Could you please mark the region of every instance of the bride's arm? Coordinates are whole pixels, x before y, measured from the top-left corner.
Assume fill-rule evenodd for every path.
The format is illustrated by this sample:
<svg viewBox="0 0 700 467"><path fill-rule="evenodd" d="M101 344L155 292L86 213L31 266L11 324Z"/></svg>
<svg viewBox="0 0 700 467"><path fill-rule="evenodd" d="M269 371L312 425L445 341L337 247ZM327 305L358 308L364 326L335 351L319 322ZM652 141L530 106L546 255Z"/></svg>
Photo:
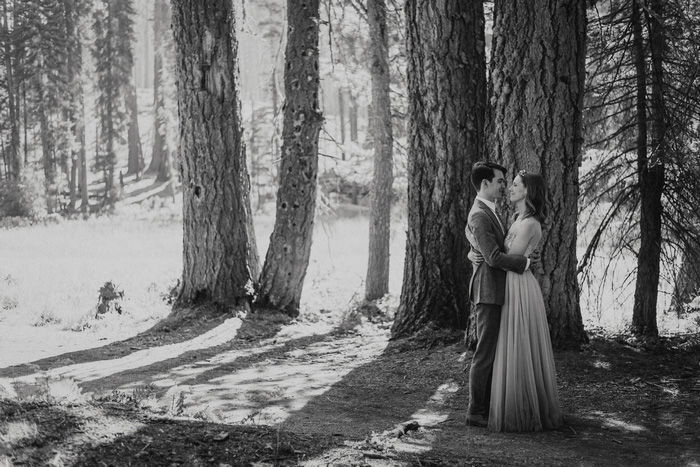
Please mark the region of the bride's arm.
<svg viewBox="0 0 700 467"><path fill-rule="evenodd" d="M524 255L528 246L531 242L537 243L541 235L541 228L540 224L536 219L529 218L522 221L522 223L508 251L508 254L517 255Z"/></svg>

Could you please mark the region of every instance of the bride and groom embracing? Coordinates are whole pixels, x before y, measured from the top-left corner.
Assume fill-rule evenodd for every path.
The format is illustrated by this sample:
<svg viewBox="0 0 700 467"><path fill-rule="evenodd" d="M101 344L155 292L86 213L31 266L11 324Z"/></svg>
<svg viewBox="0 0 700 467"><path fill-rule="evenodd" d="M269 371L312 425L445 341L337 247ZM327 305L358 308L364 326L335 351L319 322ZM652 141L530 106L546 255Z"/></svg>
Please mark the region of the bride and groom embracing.
<svg viewBox="0 0 700 467"><path fill-rule="evenodd" d="M553 354L543 297L538 283L530 270L531 263L540 258L534 253L542 235L542 224L546 217L546 187L543 178L535 173L520 170L509 189L510 202L515 208L514 220L507 232L496 212L496 201L502 197L506 187L505 168L495 163L479 162L472 168L471 181L478 193L468 217L466 234L471 246L470 258L474 264L474 271L470 284L470 293L474 307L477 344L472 359L469 377L469 405L466 423L471 426L487 427L495 431L534 431L556 428L564 423L559 403Z"/></svg>

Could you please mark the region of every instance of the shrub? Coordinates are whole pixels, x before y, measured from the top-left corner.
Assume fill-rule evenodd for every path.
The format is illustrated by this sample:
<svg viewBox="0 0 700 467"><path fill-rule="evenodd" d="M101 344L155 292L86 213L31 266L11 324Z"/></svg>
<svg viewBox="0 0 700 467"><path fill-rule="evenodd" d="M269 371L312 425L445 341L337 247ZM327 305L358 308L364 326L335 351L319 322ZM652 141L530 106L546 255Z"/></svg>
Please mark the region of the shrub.
<svg viewBox="0 0 700 467"><path fill-rule="evenodd" d="M42 181L38 173L33 171L25 171L19 181L10 180L4 181L0 181L0 218L11 217L17 217L35 219L42 217L46 214L46 206L45 193Z"/></svg>

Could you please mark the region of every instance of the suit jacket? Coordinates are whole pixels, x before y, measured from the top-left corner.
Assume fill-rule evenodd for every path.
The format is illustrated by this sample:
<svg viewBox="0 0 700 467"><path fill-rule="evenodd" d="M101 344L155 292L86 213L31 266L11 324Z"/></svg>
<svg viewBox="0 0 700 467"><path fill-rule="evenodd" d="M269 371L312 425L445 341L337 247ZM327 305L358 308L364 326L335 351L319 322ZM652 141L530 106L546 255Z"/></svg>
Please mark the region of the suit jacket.
<svg viewBox="0 0 700 467"><path fill-rule="evenodd" d="M506 254L504 244L506 234L502 229L493 211L485 203L476 199L470 211L465 232L472 248L483 256L484 262L478 264L473 264L473 272L470 284L470 298L474 304L489 304L502 305L504 301L506 270L512 271L522 274L527 266L527 259L523 256Z"/></svg>

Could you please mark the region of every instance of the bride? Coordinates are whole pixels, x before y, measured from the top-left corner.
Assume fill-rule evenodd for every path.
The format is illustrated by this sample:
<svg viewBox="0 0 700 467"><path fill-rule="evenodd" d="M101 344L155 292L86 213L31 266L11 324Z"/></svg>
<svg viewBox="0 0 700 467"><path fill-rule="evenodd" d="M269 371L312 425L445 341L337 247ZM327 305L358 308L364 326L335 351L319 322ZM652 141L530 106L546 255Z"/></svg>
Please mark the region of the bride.
<svg viewBox="0 0 700 467"><path fill-rule="evenodd" d="M523 274L507 272L505 294L493 371L488 428L495 431L537 431L559 427L564 423L558 396L554 360L544 303L540 287L532 272L527 271ZM516 209L515 219L504 242L508 254L528 256L535 250L542 236L542 225L546 217L546 185L541 175L520 170L509 190L510 200Z"/></svg>

